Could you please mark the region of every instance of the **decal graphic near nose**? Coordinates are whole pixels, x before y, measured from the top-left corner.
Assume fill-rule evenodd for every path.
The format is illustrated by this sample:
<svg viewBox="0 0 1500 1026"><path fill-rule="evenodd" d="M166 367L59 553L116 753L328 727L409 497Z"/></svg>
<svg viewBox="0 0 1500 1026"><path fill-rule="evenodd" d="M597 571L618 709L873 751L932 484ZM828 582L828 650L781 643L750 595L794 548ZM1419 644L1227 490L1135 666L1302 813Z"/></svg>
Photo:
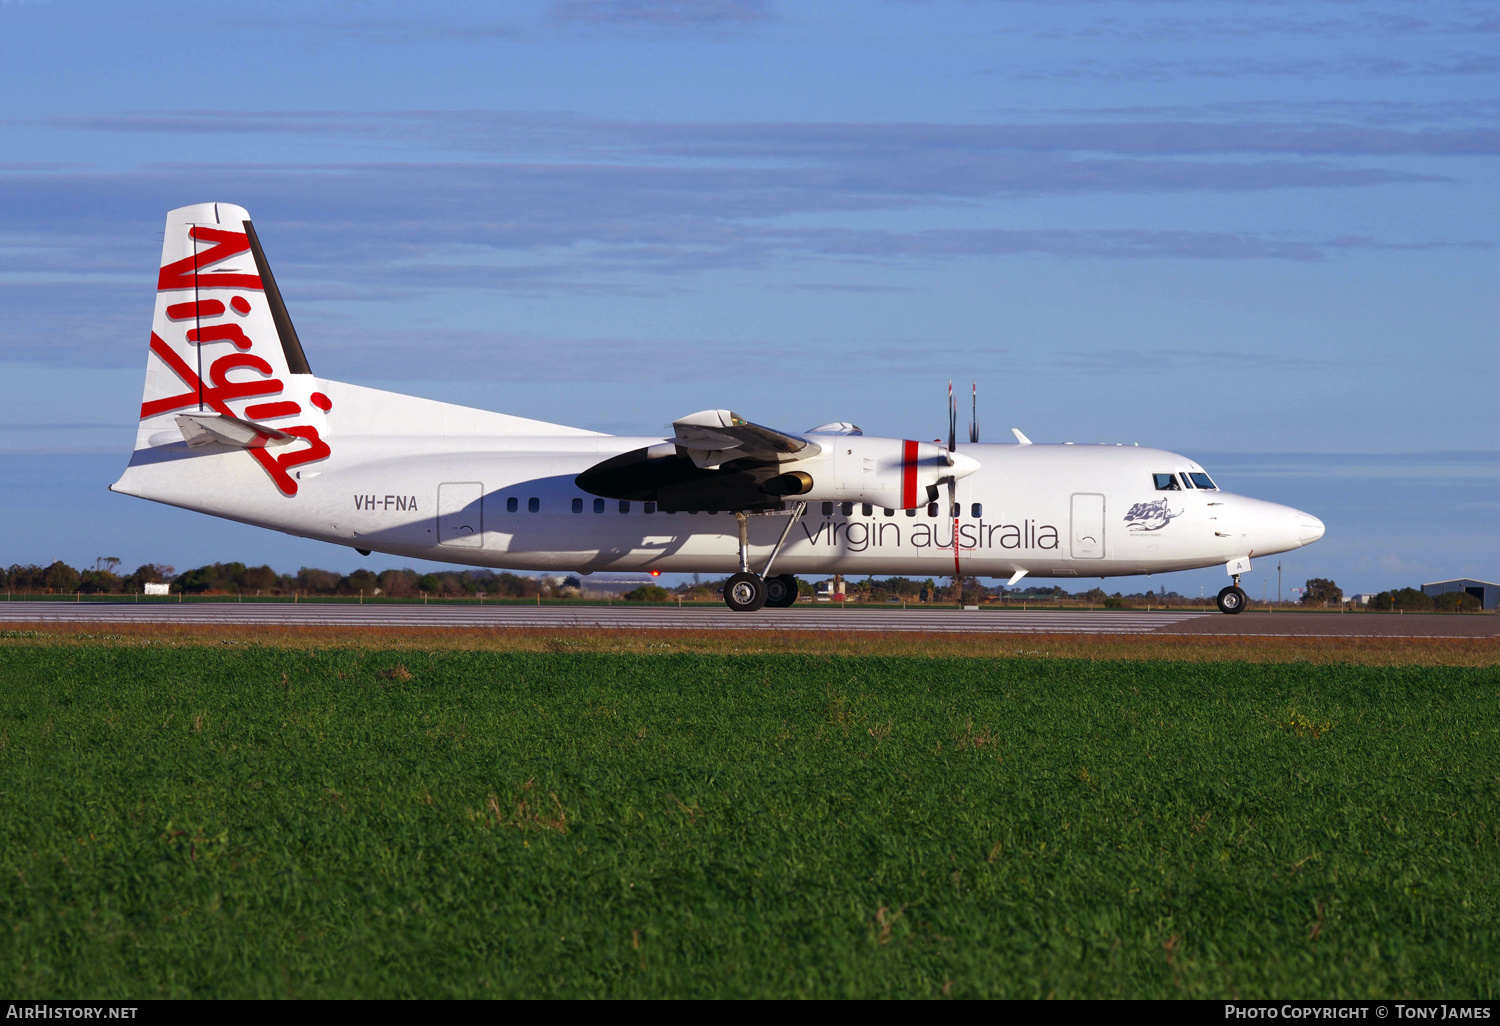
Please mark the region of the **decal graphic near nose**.
<svg viewBox="0 0 1500 1026"><path fill-rule="evenodd" d="M1163 498L1155 501L1134 504L1122 519L1129 524L1129 530L1135 532L1160 530L1168 525L1175 518L1181 516L1184 510L1171 510L1167 499Z"/></svg>

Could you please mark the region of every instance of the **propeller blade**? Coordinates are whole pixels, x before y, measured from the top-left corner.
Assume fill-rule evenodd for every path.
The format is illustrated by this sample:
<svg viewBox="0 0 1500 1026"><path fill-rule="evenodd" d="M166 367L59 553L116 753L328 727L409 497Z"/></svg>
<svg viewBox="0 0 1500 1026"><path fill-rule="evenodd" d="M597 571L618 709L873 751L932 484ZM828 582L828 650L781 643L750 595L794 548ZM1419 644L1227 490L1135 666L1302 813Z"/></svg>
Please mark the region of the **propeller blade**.
<svg viewBox="0 0 1500 1026"><path fill-rule="evenodd" d="M972 396L971 419L969 433L969 440L971 444L977 444L979 441L979 428L977 420L977 381L972 384L973 391Z"/></svg>
<svg viewBox="0 0 1500 1026"><path fill-rule="evenodd" d="M949 421L948 448L950 452L956 450L956 402L951 379L948 386L949 410Z"/></svg>

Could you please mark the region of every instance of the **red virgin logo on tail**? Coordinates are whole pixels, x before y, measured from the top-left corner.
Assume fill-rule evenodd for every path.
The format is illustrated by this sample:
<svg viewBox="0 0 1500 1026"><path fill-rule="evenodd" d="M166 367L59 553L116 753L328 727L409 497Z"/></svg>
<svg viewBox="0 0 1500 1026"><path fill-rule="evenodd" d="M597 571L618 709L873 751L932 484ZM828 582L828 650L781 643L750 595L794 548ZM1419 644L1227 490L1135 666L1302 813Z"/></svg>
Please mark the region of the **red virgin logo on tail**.
<svg viewBox="0 0 1500 1026"><path fill-rule="evenodd" d="M232 273L203 273L206 267L250 250L247 234L194 225L189 231L190 239L215 243L209 250L196 253L160 268L157 290L229 287L259 290L263 287L258 274Z"/></svg>
<svg viewBox="0 0 1500 1026"><path fill-rule="evenodd" d="M303 412L300 402L288 400L247 405L238 415L228 406L229 402L282 394L285 386L270 363L254 352L255 342L235 320L217 320L231 312L243 317L253 309L245 297L236 295L229 300L228 311L221 300L201 298L166 307L167 320L182 322L184 343L201 347L215 343L230 343L234 350L212 360L205 380L162 338L153 331L150 350L169 367L186 388L182 393L142 402L141 419L194 408L212 411L241 420L258 421L298 416ZM236 270L206 274L203 269L250 250L247 234L194 225L189 231L190 240L212 242L211 248L161 267L157 291L233 288L262 291L260 276ZM275 430L301 438L306 447L274 454L265 447L276 436L262 433L246 448L285 496L296 496L299 486L290 471L293 467L327 458L332 451L313 425L275 426ZM324 412L331 408L330 399L317 391L308 400ZM229 378L234 371L247 371L260 376L237 380Z"/></svg>

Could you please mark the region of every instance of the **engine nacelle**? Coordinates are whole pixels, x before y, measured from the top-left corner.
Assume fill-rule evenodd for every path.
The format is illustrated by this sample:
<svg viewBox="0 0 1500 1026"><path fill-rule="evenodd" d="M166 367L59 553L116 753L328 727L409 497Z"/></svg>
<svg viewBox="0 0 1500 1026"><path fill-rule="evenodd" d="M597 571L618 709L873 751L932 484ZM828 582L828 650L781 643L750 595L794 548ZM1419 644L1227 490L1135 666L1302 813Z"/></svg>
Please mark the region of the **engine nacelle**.
<svg viewBox="0 0 1500 1026"><path fill-rule="evenodd" d="M783 474L766 482L763 487L771 493L806 501L860 502L891 509L911 509L935 500L938 488L950 477L963 478L980 469L977 461L959 452L950 453L943 445L908 440L859 436L812 436L823 448L817 456L791 463Z"/></svg>
<svg viewBox="0 0 1500 1026"><path fill-rule="evenodd" d="M942 445L897 439L809 432L807 441L816 441L817 448L805 444L798 450L779 450L774 460L762 454L727 460L734 448L725 446L715 466L706 466L699 451L684 454L675 440L618 454L577 475L576 482L581 489L608 498L656 502L663 512L710 510L773 510L790 500L856 502L891 508L912 509L936 500L946 479L967 477L980 467L976 460L960 452L949 453ZM815 453L800 459L793 454L802 450Z"/></svg>

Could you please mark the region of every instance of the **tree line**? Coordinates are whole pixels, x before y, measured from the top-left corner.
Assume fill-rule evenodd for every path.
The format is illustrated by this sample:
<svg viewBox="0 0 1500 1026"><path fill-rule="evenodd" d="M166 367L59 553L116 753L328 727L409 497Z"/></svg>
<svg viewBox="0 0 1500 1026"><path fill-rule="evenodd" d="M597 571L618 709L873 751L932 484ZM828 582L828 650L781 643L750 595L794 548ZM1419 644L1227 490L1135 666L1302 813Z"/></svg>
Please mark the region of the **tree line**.
<svg viewBox="0 0 1500 1026"><path fill-rule="evenodd" d="M1408 587L1397 590L1380 592L1371 598L1369 608L1378 611L1405 611L1476 612L1482 610L1482 603L1478 598L1465 592L1448 592L1432 597L1417 589Z"/></svg>
<svg viewBox="0 0 1500 1026"><path fill-rule="evenodd" d="M146 583L169 585L173 594L229 594L251 596L378 596L413 598L423 595L442 597L505 597L526 598L553 592L549 581L485 569L446 570L420 574L410 569L389 569L379 572L360 568L348 574L304 566L295 574L279 573L267 565L249 566L240 562L213 563L178 573L172 565L146 564L127 574L116 573L118 560L103 558L93 568L77 569L59 560L48 566L14 564L0 573L5 591L47 594L141 594Z"/></svg>
<svg viewBox="0 0 1500 1026"><path fill-rule="evenodd" d="M356 570L348 574L305 566L293 574L279 573L267 565L249 566L240 562L216 562L178 573L173 566L159 563L143 564L130 573L119 573L119 559L101 556L93 567L75 568L60 560L46 566L14 564L0 572L0 585L6 592L41 594L142 594L145 584L169 584L174 594L268 596L357 596L475 598L579 597L586 584L577 575L560 581L486 569L454 569L420 574L410 569ZM1097 587L1072 593L1059 585L1035 585L1020 589L984 585L975 578L964 577L961 584L963 603L1013 601L1086 603L1107 608L1147 602L1175 605L1212 604L1213 597L1189 597L1164 589L1126 594ZM863 603L912 602L952 603L957 599L953 578L918 580L900 576L869 578L845 580L846 601ZM1482 605L1474 596L1458 591L1432 597L1413 587L1376 593L1368 607L1377 611L1478 611ZM633 601L713 600L721 594L724 580L703 581L696 578L672 588L647 583L621 597ZM1330 578L1307 579L1299 603L1307 607L1336 607L1343 599L1343 592ZM798 578L799 589L804 599L813 596L814 584Z"/></svg>

